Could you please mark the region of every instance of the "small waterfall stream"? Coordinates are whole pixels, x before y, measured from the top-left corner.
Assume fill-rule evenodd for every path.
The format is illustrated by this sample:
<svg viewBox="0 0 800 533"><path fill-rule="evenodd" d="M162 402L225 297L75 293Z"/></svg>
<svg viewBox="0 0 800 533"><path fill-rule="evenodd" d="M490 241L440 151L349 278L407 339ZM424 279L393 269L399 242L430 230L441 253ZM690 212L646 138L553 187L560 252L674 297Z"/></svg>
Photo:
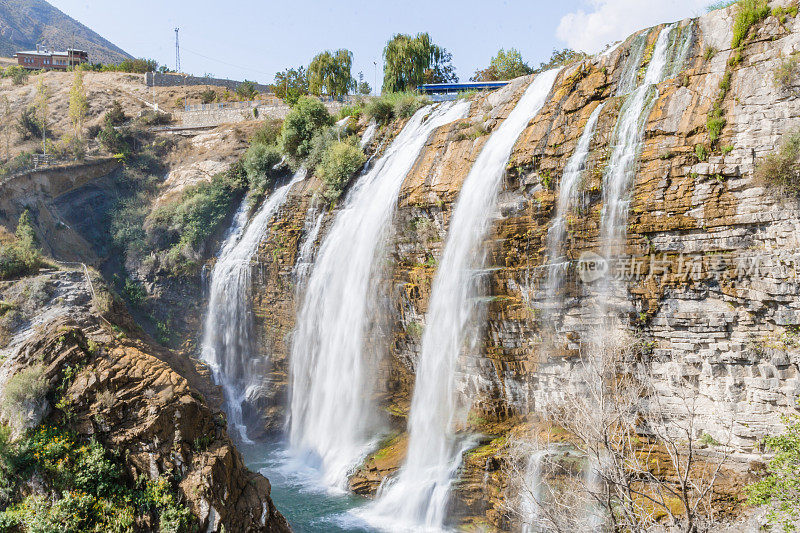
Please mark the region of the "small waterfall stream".
<svg viewBox="0 0 800 533"><path fill-rule="evenodd" d="M312 201L305 218L303 234L304 236L299 248L293 271L293 275L297 289L301 291L312 269L315 256L315 246L325 218L325 210L316 206Z"/></svg>
<svg viewBox="0 0 800 533"><path fill-rule="evenodd" d="M623 66L623 71L617 86L616 94L620 96L628 94L634 90L638 85L638 80L639 66L643 59L649 32L643 32L633 37L629 48L627 57Z"/></svg>
<svg viewBox="0 0 800 533"><path fill-rule="evenodd" d="M604 205L601 220L601 239L604 249L617 252L626 231L630 186L633 179L641 151L641 144L648 115L657 98L658 92L655 85L661 81L668 61L670 33L677 25L673 24L662 29L657 38L652 58L647 67L643 82L628 97L623 105L617 124L613 144L613 148L604 185Z"/></svg>
<svg viewBox="0 0 800 533"><path fill-rule="evenodd" d="M546 449L533 452L528 458L528 461L521 480L522 488L519 498L520 500L518 504L522 525L522 533L537 533L541 528L540 520L541 508L544 498L543 491L543 463L549 451Z"/></svg>
<svg viewBox="0 0 800 533"><path fill-rule="evenodd" d="M420 357L416 369L416 380L409 419L409 440L407 457L396 478L385 486L374 505L365 511L365 518L390 530L438 530L443 528L451 481L460 463L461 454L468 445L464 439L457 439L454 426L459 411L456 390L457 361L468 338L475 336L473 328L478 305L478 270L482 268L485 253L484 241L495 215L497 197L511 152L519 136L545 104L560 70L556 69L537 75L511 113L490 136L464 182L451 221L442 259L433 283Z"/></svg>
<svg viewBox="0 0 800 533"><path fill-rule="evenodd" d="M669 75L680 72L692 39L692 25L681 28L678 23L673 23L660 30L654 46L652 57L646 69L642 83L627 97L621 109L614 132L611 154L603 185L603 207L600 226L600 243L607 260L612 261L624 253L631 191L640 157L647 119L658 97L657 85ZM599 320L605 320L612 300L616 297L625 294L625 290L606 276L600 285L600 297L597 309Z"/></svg>
<svg viewBox="0 0 800 533"><path fill-rule="evenodd" d="M305 288L305 297L298 314L291 356L290 442L293 449L321 471L322 483L332 487L343 487L350 471L370 449L378 431L378 421L372 405L372 389L375 349L370 350L365 343L376 306L376 284L381 268L382 245L390 225L400 187L432 132L439 127L466 116L469 109L468 101L423 108L414 115L385 153L357 182L324 238Z"/></svg>
<svg viewBox="0 0 800 533"><path fill-rule="evenodd" d="M547 233L547 259L548 269L546 285L547 310L551 315L559 310L560 306L557 301L557 292L562 287L567 261L562 249L566 238L568 217L575 206L579 190L580 183L590 151L590 146L599 117L606 103L602 103L597 106L588 119L581 136L572 155L566 164L560 184L555 217Z"/></svg>
<svg viewBox="0 0 800 533"><path fill-rule="evenodd" d="M248 208L246 198L237 212L232 226L227 235L212 271L209 301L201 349L201 357L211 368L215 381L223 387L230 424L235 428L245 442L249 442L245 425L242 419L242 404L247 396L248 388L256 385L257 374L252 371L257 357L252 338L251 279L251 260L265 234L274 214L285 201L292 186L305 178L305 170L301 169L293 177L290 182L276 189L261 205L248 224L247 221Z"/></svg>

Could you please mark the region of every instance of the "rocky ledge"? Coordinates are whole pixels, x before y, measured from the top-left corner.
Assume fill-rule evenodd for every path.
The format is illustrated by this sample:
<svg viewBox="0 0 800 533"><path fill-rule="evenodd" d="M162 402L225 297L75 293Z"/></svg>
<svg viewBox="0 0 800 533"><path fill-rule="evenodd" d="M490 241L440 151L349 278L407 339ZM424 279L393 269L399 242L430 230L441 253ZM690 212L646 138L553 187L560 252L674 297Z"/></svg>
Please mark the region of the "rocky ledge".
<svg viewBox="0 0 800 533"><path fill-rule="evenodd" d="M13 282L1 290L9 306L13 293L26 294L17 285L36 286L50 297L37 313L44 321L19 316L9 352L0 369L0 391L5 401L15 377L34 374L41 393L24 397L16 419L9 419L9 409L3 409L4 419L14 427L17 440L40 428L57 428L76 442L97 443L122 466L121 484L130 488L157 482L187 513L188 527L209 532L290 532L289 525L270 500L270 482L260 474L249 471L227 433L224 413L210 406L192 382L203 383L203 376L185 361L180 366L189 379L168 365L169 353L144 341L134 340L94 310L92 290L81 271L57 271ZM21 482L9 499L9 508L37 491L58 501L60 491L48 484L48 477L34 468L30 478ZM159 530L161 517L157 509L143 512L138 508L135 520L137 531ZM114 322L122 322L120 313L106 313Z"/></svg>

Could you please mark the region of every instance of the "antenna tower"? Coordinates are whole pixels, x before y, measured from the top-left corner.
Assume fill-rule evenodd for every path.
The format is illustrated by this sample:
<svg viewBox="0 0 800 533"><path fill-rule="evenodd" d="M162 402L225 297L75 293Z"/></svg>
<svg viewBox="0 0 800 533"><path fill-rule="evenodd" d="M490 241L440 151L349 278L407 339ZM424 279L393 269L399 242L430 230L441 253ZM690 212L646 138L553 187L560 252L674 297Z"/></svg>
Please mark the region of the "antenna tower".
<svg viewBox="0 0 800 533"><path fill-rule="evenodd" d="M179 33L179 28L177 27L174 29L175 33L176 59L176 72L181 72L180 60L180 56Z"/></svg>

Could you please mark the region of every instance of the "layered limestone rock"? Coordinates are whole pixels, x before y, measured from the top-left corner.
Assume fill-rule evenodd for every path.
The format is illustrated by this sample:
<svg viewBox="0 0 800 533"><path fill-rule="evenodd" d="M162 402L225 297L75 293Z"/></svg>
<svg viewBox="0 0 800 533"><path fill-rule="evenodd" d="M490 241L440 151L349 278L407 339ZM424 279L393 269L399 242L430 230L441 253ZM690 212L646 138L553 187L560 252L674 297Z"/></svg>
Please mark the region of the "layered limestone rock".
<svg viewBox="0 0 800 533"><path fill-rule="evenodd" d="M627 294L612 300L610 306L643 341L657 389L676 424L684 417L670 383L680 377L695 388L696 432L733 445L742 453L756 451L760 437L780 430L780 416L795 409L800 395L800 353L794 331L800 324L797 255L800 218L797 199L777 197L754 182L753 171L759 159L776 149L782 136L797 127L800 109L795 85L784 89L773 82L773 72L783 60L800 50L800 19L770 16L753 27L741 49L731 50L735 6L679 23L676 31L689 47L682 69L657 85L657 96L645 121L643 142L631 194L623 256L634 260L620 265ZM616 125L626 96L616 94L633 37L610 52L564 68L546 105L521 136L512 153L489 243L485 279L487 316L480 353L463 356L460 390L473 404L465 427L487 434L482 452L467 453L453 505L463 516L481 515L496 527L507 527L508 515L499 503L507 489L498 460L506 449L493 440L556 404L579 372L578 347L597 323L598 286L582 282L574 269L583 252L605 253L599 238L603 191ZM490 133L512 108L531 78L522 78L496 93L474 97L469 117L436 131L405 181L400 197L386 266L386 310L392 328L384 340L392 351L380 370L381 398L387 421L403 432L430 292L453 206L463 181ZM295 191L259 252L255 298L259 330L275 384L265 415L267 428L275 428L286 383L287 355L298 299L293 274L314 187ZM546 236L553 219L563 171L593 110L604 104L591 142L574 209L567 217L566 255L570 260L555 327L542 317L549 310L544 285L547 278ZM351 485L361 493L373 493L382 479L403 459L404 438L398 435L369 458ZM712 140L707 125L709 113L722 92L721 110L726 122L717 141ZM651 58L660 27L643 31L646 50L634 73L641 79ZM748 471L746 454L731 469L728 487L735 493Z"/></svg>

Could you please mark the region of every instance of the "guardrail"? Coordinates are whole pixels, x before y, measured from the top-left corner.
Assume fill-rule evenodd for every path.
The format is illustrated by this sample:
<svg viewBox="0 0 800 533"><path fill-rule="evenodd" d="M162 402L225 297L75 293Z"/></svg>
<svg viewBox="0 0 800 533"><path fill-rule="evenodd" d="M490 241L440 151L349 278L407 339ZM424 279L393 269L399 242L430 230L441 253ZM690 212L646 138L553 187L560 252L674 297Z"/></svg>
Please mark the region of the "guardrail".
<svg viewBox="0 0 800 533"><path fill-rule="evenodd" d="M268 100L238 101L228 102L218 102L206 104L196 104L186 105L184 109L186 111L215 110L232 109L248 109L265 105L279 105L283 103L279 98Z"/></svg>
<svg viewBox="0 0 800 533"><path fill-rule="evenodd" d="M33 154L32 156L33 170L53 165L55 163L65 161L65 159L56 157L52 155L46 154Z"/></svg>
<svg viewBox="0 0 800 533"><path fill-rule="evenodd" d="M287 105L281 98L274 97L264 100L241 101L217 102L205 104L192 104L184 106L184 111L199 111L235 109L251 109L257 107L264 106ZM347 104L356 102L358 97L350 95L333 97L329 96L314 96L324 103L331 103L335 102Z"/></svg>

